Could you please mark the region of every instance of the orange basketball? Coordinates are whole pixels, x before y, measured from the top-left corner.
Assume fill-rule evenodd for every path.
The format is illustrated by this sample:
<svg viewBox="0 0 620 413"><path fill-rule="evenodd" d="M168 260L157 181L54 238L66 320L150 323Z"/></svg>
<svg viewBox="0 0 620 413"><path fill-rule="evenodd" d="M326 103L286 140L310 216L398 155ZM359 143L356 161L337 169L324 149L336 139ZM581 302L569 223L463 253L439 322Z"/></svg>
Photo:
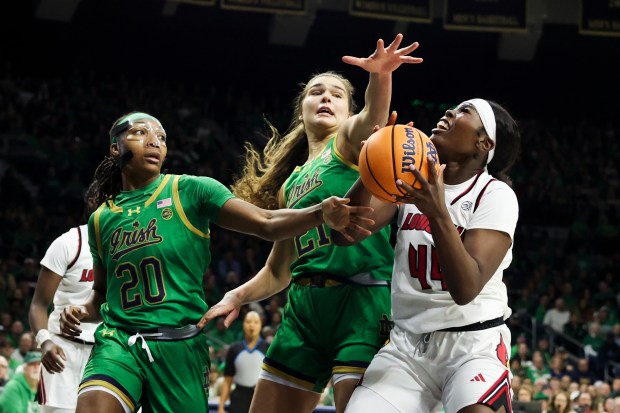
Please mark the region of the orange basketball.
<svg viewBox="0 0 620 413"><path fill-rule="evenodd" d="M439 171L439 161L436 149L430 138L418 129L405 125L395 125L384 127L371 135L362 149L359 160L359 168L361 179L365 187L375 196L381 200L390 203L399 203L393 199L392 195L403 195L407 193L396 185L396 180L400 179L417 189L422 187L409 167L412 163L419 171L428 180L428 155L434 159L437 172Z"/></svg>

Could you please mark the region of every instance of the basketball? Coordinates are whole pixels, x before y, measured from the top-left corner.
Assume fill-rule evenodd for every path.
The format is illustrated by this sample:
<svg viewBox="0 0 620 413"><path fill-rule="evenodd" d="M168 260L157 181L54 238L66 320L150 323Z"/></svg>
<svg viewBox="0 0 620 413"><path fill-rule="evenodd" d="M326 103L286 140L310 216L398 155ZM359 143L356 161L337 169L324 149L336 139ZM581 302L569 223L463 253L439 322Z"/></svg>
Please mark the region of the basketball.
<svg viewBox="0 0 620 413"><path fill-rule="evenodd" d="M373 133L366 142L360 154L359 163L359 170L362 183L374 196L383 201L390 203L400 203L393 199L392 195L401 196L407 193L396 184L396 180L400 179L419 190L422 186L408 166L412 164L419 170L423 177L428 178L428 155L434 159L437 172L439 171L439 161L436 149L429 137L418 129L410 126L396 124L398 125L387 126Z"/></svg>

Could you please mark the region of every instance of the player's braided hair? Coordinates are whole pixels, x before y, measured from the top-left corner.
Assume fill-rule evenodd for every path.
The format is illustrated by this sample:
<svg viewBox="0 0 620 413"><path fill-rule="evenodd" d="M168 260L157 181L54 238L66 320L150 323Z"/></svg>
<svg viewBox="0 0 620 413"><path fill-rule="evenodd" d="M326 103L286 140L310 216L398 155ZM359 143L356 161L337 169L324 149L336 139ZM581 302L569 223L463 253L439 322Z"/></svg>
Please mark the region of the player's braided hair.
<svg viewBox="0 0 620 413"><path fill-rule="evenodd" d="M116 195L119 194L122 188L122 183L121 170L117 159L111 156L106 156L96 169L90 191L97 205L99 205L109 199L113 200Z"/></svg>

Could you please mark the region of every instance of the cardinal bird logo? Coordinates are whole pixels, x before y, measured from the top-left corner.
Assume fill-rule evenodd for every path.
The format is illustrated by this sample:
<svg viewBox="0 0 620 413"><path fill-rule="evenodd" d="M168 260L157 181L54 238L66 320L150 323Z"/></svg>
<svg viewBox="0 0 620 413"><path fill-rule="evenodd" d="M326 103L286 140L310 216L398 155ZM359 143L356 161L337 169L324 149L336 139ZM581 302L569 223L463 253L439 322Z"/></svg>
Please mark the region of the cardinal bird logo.
<svg viewBox="0 0 620 413"><path fill-rule="evenodd" d="M496 348L496 353L498 358L502 364L506 365L506 367L509 367L509 354L507 348L505 344L502 336L500 334L500 339L499 343Z"/></svg>

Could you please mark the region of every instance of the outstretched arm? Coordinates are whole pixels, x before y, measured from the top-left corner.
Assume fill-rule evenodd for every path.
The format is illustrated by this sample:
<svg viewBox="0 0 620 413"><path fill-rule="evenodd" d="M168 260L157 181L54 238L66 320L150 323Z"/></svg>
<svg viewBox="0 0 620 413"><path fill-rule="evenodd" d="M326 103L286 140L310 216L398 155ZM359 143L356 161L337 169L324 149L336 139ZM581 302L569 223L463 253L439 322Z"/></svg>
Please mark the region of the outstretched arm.
<svg viewBox="0 0 620 413"><path fill-rule="evenodd" d="M290 209L268 210L262 209L242 200L235 198L228 200L221 209L217 224L225 228L243 233L255 235L270 241L278 241L296 236L324 223L334 230L341 231L345 237L350 237L349 232L356 231L370 234L364 227L373 223L373 221L363 216L371 210L366 207L354 207L348 206L349 200L333 196L314 206L301 209Z"/></svg>
<svg viewBox="0 0 620 413"><path fill-rule="evenodd" d="M368 58L359 58L351 56L343 56L343 62L358 66L370 73L369 82L365 94L365 106L358 114L349 118L339 130L336 144L339 150L347 160L357 164L362 141L368 138L372 132L375 125L384 125L388 119L388 114L391 102L392 88L392 73L403 63L409 64L422 63L422 58L407 56L420 45L416 42L399 49L403 38L403 34L398 34L389 46L385 47L382 39L378 39L376 50Z"/></svg>
<svg viewBox="0 0 620 413"><path fill-rule="evenodd" d="M241 306L246 304L263 300L272 296L281 291L289 285L291 278L290 266L295 257L294 243L292 239L288 239L283 241L275 242L265 265L254 277L242 285L226 293L222 300L207 311L198 324L198 327L202 328L211 320L222 315L226 315L225 324L228 328L234 320L238 317Z"/></svg>

